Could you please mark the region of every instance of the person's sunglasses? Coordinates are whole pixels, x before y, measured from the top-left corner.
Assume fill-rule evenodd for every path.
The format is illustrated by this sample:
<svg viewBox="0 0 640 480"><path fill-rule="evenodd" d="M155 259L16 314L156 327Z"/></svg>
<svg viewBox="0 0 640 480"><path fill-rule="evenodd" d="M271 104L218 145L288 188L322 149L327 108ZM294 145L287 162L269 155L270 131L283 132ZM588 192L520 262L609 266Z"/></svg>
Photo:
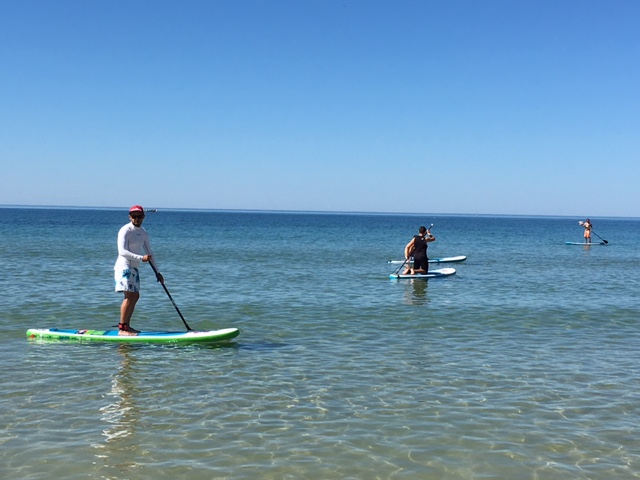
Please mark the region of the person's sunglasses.
<svg viewBox="0 0 640 480"><path fill-rule="evenodd" d="M132 214L130 215L132 219L140 219L144 218L144 215L136 214Z"/></svg>

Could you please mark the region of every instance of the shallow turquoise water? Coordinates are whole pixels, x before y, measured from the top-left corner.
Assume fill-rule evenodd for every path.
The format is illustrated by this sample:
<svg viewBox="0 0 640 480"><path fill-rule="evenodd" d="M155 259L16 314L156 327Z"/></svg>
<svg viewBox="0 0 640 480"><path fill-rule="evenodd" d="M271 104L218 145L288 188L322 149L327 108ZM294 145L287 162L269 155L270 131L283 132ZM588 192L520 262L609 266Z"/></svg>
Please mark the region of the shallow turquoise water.
<svg viewBox="0 0 640 480"><path fill-rule="evenodd" d="M0 358L4 367L0 400L0 478L200 479L205 478L445 479L449 478L624 479L640 477L640 443L636 432L640 405L638 220L594 219L594 230L611 243L605 247L565 246L564 242L582 239L578 219L558 218L308 214L159 211L145 221L169 290L190 325L198 330L238 326L242 333L232 345L212 347L130 346L28 342L24 332L31 327L101 328L116 324L120 297L111 291L116 231L126 220L126 212L106 210L0 209L2 286ZM428 281L390 281L387 260L400 258L405 244L420 224L435 223L430 256L468 255L453 277ZM143 269L142 297L132 324L143 329L184 329L181 320L151 272Z"/></svg>

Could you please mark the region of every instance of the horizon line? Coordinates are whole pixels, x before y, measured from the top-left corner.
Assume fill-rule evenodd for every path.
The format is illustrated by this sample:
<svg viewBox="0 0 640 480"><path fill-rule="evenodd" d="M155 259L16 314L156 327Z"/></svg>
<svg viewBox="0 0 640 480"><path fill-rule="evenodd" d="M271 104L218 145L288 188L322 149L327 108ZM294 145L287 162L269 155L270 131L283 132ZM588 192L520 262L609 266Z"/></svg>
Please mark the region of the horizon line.
<svg viewBox="0 0 640 480"><path fill-rule="evenodd" d="M574 218L582 218L583 216L576 215L556 214L529 214L507 213L446 213L424 212L394 212L360 211L318 210L290 210L240 209L204 208L186 207L150 207L145 209L147 212L156 213L161 210L168 211L177 211L235 213L264 213L287 214L321 214L328 215L332 214L353 215L422 216L449 216L472 217L476 216L495 217L529 217ZM98 206L47 205L11 204L0 204L0 208L17 208L50 209L95 210L125 210L130 207ZM593 218L606 219L625 219L638 220L640 217L610 216L597 216L592 215Z"/></svg>

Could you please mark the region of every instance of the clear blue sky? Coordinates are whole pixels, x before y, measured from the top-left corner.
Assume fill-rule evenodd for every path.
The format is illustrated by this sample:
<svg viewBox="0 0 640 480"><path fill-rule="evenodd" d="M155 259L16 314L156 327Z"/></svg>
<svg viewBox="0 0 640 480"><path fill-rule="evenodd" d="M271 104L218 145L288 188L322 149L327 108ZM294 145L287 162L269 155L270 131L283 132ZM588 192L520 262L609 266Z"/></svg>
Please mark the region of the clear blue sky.
<svg viewBox="0 0 640 480"><path fill-rule="evenodd" d="M640 1L636 0L174 0L0 0L0 204L124 207L137 203L156 208L180 208L602 216L640 216Z"/></svg>

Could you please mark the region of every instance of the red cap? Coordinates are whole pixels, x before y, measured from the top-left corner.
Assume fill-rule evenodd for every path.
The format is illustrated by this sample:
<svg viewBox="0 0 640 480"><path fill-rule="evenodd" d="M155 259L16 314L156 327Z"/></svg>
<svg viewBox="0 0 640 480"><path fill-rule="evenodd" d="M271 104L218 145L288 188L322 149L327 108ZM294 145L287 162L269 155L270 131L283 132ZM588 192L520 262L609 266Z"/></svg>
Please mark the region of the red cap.
<svg viewBox="0 0 640 480"><path fill-rule="evenodd" d="M136 212L140 212L144 213L144 210L142 206L138 205L135 205L130 208L129 213Z"/></svg>

